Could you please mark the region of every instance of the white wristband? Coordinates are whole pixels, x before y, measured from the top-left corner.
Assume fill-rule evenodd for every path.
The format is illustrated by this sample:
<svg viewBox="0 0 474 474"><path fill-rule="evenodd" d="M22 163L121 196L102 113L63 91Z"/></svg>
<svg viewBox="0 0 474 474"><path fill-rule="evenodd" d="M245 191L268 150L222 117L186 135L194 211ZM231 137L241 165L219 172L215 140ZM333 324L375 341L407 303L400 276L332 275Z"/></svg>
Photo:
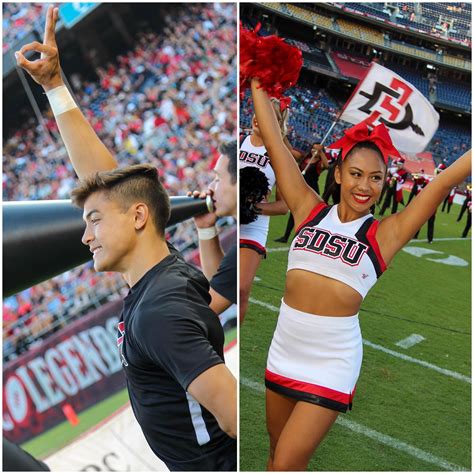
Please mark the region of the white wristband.
<svg viewBox="0 0 474 474"><path fill-rule="evenodd" d="M197 228L197 229L199 240L210 240L217 236L218 234L217 230L215 226L207 228Z"/></svg>
<svg viewBox="0 0 474 474"><path fill-rule="evenodd" d="M51 90L46 93L54 115L56 117L59 115L75 108L78 108L72 96L66 86L62 85Z"/></svg>

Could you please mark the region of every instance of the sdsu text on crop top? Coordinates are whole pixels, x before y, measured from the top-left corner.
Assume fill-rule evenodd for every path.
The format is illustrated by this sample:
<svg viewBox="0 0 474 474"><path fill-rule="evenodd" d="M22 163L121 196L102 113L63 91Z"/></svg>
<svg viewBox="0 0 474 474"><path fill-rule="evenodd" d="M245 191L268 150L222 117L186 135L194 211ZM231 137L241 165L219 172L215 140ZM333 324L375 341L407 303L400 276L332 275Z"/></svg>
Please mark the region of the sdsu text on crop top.
<svg viewBox="0 0 474 474"><path fill-rule="evenodd" d="M275 174L270 162L265 146L254 146L251 141L251 135L247 135L241 139L239 154L239 169L247 167L254 167L260 170L267 177L269 185L269 192L275 184L276 180Z"/></svg>
<svg viewBox="0 0 474 474"><path fill-rule="evenodd" d="M386 269L385 263L381 255L375 236L379 222L369 214L353 221L344 223L340 221L337 211L337 205L328 206L324 203L320 203L313 210L308 217L299 227L290 248L288 260L288 271L295 269L300 269L323 275L345 283L364 297Z"/></svg>

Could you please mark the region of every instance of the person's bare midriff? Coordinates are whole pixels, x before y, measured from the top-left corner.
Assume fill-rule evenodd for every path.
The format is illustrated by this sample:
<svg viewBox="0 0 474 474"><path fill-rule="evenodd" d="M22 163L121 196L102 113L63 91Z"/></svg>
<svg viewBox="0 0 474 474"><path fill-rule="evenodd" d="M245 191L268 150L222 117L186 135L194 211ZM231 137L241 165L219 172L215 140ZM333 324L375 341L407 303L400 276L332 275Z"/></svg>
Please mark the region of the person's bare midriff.
<svg viewBox="0 0 474 474"><path fill-rule="evenodd" d="M352 316L358 313L363 299L359 293L344 283L328 277L304 270L294 269L287 272L284 300L287 305L297 310L317 315L326 316Z"/></svg>

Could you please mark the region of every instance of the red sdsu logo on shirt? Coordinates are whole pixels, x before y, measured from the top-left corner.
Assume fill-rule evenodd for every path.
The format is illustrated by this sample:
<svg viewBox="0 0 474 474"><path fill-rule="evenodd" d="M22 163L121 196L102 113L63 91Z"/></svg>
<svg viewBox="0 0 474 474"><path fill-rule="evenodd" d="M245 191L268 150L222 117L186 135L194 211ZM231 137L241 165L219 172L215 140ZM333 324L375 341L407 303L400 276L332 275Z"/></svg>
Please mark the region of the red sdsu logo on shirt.
<svg viewBox="0 0 474 474"><path fill-rule="evenodd" d="M334 234L326 230L308 227L301 230L296 239L293 250L303 250L323 255L335 259L339 259L350 266L354 266L358 265L362 257L368 251L368 246L365 244L345 236Z"/></svg>
<svg viewBox="0 0 474 474"><path fill-rule="evenodd" d="M128 362L127 362L123 353L123 344L125 332L125 328L123 320L118 323L118 330L119 334L117 340L117 345L119 349L121 360L123 366L128 366Z"/></svg>

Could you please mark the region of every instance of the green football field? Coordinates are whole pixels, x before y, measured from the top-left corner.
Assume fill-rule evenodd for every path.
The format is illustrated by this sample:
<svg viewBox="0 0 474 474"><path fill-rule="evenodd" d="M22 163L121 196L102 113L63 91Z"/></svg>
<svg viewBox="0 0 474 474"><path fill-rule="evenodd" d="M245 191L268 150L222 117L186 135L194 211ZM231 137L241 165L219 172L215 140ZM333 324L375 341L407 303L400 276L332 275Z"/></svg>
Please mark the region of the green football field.
<svg viewBox="0 0 474 474"><path fill-rule="evenodd" d="M449 216L438 210L435 226L435 241L430 246L426 241L426 226L421 230L419 242L410 242L397 256L363 303L360 320L364 342L364 359L352 411L340 417L311 460L309 469L321 471L416 471L471 470L471 239L459 239L465 224L466 214L462 223L455 222L461 206L454 205ZM263 381L267 352L276 323L278 309L283 292L287 260L288 245L272 242L275 238L281 236L287 220L287 216L271 218L267 259L262 262L252 289L251 300L245 321L240 331L240 467L242 471L264 471L268 452L268 440L265 427L264 388ZM423 337L422 341L405 349L396 344L414 334ZM416 257L420 248L430 252Z"/></svg>

